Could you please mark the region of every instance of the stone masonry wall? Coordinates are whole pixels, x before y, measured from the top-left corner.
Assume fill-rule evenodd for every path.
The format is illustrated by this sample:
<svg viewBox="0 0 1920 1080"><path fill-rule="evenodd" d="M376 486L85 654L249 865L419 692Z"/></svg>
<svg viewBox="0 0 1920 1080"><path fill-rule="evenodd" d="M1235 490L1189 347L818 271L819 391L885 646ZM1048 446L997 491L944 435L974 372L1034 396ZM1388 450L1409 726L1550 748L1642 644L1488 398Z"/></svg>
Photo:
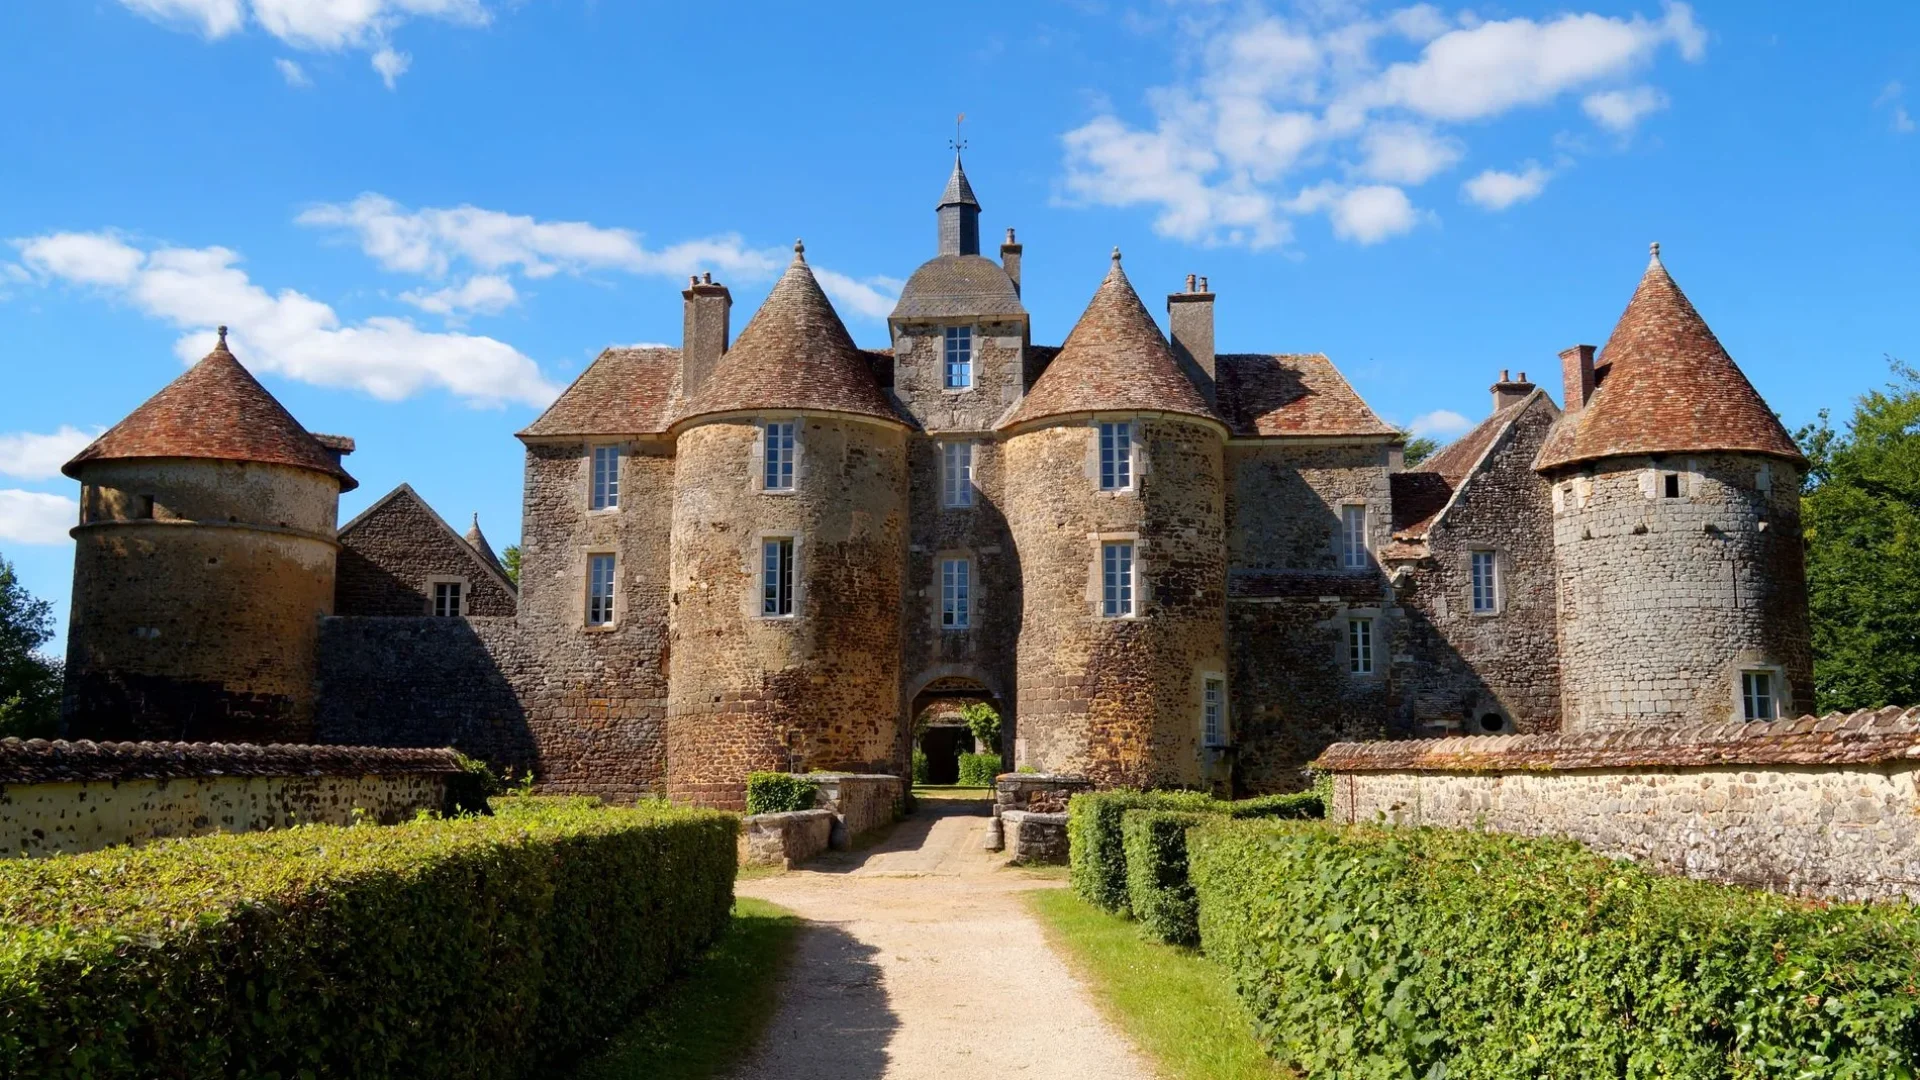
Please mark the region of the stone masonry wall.
<svg viewBox="0 0 1920 1080"><path fill-rule="evenodd" d="M340 537L334 611L336 615L412 617L432 615L432 580L458 577L464 584L462 591L465 615L500 618L516 614L516 597L511 590L477 561L464 539L452 533L421 503L404 492L377 506Z"/></svg>
<svg viewBox="0 0 1920 1080"><path fill-rule="evenodd" d="M1555 476L1554 518L1563 711L1566 731L1719 721L1736 716L1741 669L1772 668L1785 683L1780 715L1806 713L1812 706L1810 633L1807 614L1797 471L1783 461L1750 455L1727 454L1686 457L1609 459L1591 471ZM1679 474L1681 497L1664 497L1666 473Z"/></svg>

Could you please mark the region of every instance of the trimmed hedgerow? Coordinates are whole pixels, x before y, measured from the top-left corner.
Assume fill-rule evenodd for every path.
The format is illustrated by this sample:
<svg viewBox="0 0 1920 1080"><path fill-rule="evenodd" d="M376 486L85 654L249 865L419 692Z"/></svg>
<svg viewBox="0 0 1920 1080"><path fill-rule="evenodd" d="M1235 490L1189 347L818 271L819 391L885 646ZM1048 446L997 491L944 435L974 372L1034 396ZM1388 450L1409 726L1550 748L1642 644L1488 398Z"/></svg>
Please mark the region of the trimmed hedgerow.
<svg viewBox="0 0 1920 1080"><path fill-rule="evenodd" d="M1287 794L1263 796L1240 800L1224 805L1228 816L1238 818L1299 819L1324 817L1324 800L1316 790Z"/></svg>
<svg viewBox="0 0 1920 1080"><path fill-rule="evenodd" d="M1203 792L1148 792L1118 789L1076 794L1068 801L1069 879L1072 888L1085 900L1107 911L1123 915L1130 914L1125 850L1122 830L1125 811L1137 809L1160 809L1204 812L1218 804Z"/></svg>
<svg viewBox="0 0 1920 1080"><path fill-rule="evenodd" d="M1920 916L1911 907L1813 904L1762 892L1656 875L1636 865L1601 858L1572 843L1466 831L1396 830L1263 822L1210 822L1186 834L1204 951L1225 968L1275 1055L1309 1075L1360 1077L1587 1078L1912 1077L1920 1057Z"/></svg>
<svg viewBox="0 0 1920 1080"><path fill-rule="evenodd" d="M756 771L748 773L746 789L746 811L749 815L790 812L815 809L818 787L816 782L803 776L782 772Z"/></svg>
<svg viewBox="0 0 1920 1080"><path fill-rule="evenodd" d="M218 835L0 864L0 1075L25 1078L405 1076L507 1078L541 1075L617 1029L726 926L732 898L736 824L732 815L653 806L609 810L584 801L510 800L492 817L425 819L389 827L307 826L272 832Z"/></svg>
<svg viewBox="0 0 1920 1080"><path fill-rule="evenodd" d="M911 760L911 776L914 784L923 785L929 783L929 760L924 751L917 748L912 751Z"/></svg>
<svg viewBox="0 0 1920 1080"><path fill-rule="evenodd" d="M959 755L957 785L963 787L993 787L1001 770L1001 756L996 753L968 753Z"/></svg>
<svg viewBox="0 0 1920 1080"><path fill-rule="evenodd" d="M1189 880L1185 834L1189 828L1217 817L1214 812L1203 812L1138 809L1124 812L1122 826L1129 908L1146 932L1170 944L1191 946L1198 943L1196 899Z"/></svg>

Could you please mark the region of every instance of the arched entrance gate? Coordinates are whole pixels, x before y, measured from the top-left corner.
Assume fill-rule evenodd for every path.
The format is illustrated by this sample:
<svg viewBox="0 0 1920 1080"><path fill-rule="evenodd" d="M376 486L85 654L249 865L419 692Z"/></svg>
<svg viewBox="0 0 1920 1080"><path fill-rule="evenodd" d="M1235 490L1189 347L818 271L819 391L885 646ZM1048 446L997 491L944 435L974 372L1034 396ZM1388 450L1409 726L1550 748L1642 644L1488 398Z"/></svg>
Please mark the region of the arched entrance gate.
<svg viewBox="0 0 1920 1080"><path fill-rule="evenodd" d="M926 675L908 701L906 723L902 726L908 737L908 760L915 748L927 755L929 784L953 784L957 779L959 754L977 752L993 752L993 747L981 746L976 750L974 737L959 713L969 703L985 702L1001 716L1000 750L1003 769L1012 743L1013 717L1005 701L976 672L947 672Z"/></svg>

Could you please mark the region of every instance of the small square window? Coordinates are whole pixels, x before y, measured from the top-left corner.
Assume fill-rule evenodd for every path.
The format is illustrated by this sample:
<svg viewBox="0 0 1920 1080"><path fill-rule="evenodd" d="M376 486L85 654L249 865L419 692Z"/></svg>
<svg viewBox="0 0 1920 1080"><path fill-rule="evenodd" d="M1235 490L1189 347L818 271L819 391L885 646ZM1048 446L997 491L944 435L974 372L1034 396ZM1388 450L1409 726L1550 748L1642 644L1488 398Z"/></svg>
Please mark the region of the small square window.
<svg viewBox="0 0 1920 1080"><path fill-rule="evenodd" d="M1348 505L1341 508L1341 542L1342 566L1351 569L1363 569L1369 565L1369 550L1367 542L1367 508L1363 505Z"/></svg>
<svg viewBox="0 0 1920 1080"><path fill-rule="evenodd" d="M1373 620L1369 618L1353 618L1348 620L1348 653L1350 673L1356 675L1371 675L1374 671L1373 630Z"/></svg>
<svg viewBox="0 0 1920 1080"><path fill-rule="evenodd" d="M960 508L972 506L974 500L973 465L973 443L964 441L941 443L941 464L942 505L949 508Z"/></svg>
<svg viewBox="0 0 1920 1080"><path fill-rule="evenodd" d="M1100 484L1101 490L1129 490L1132 485L1132 449L1131 438L1132 426L1129 421L1103 422L1098 424Z"/></svg>
<svg viewBox="0 0 1920 1080"><path fill-rule="evenodd" d="M433 616L438 617L458 617L463 614L462 601L463 583L455 581L442 581L433 583Z"/></svg>
<svg viewBox="0 0 1920 1080"><path fill-rule="evenodd" d="M971 602L970 596L971 560L961 558L941 560L941 624L943 629L966 629L970 627Z"/></svg>
<svg viewBox="0 0 1920 1080"><path fill-rule="evenodd" d="M971 329L967 327L947 327L944 333L944 385L946 389L966 389L972 385L972 346Z"/></svg>
<svg viewBox="0 0 1920 1080"><path fill-rule="evenodd" d="M595 447L592 452L592 475L590 497L590 509L597 510L618 508L619 502L619 466L621 454L620 447L609 445Z"/></svg>
<svg viewBox="0 0 1920 1080"><path fill-rule="evenodd" d="M1208 677L1203 680L1203 734L1204 744L1209 747L1223 746L1226 742L1226 727L1225 722L1226 704L1224 678Z"/></svg>
<svg viewBox="0 0 1920 1080"><path fill-rule="evenodd" d="M1666 473L1663 479L1663 494L1665 498L1676 499L1680 497L1682 489L1681 478L1678 473Z"/></svg>
<svg viewBox="0 0 1920 1080"><path fill-rule="evenodd" d="M1110 542L1102 544L1102 577L1103 581L1102 614L1106 617L1126 617L1134 614L1134 546L1132 542Z"/></svg>
<svg viewBox="0 0 1920 1080"><path fill-rule="evenodd" d="M1470 557L1472 611L1481 614L1492 613L1497 610L1497 555L1491 551L1472 551Z"/></svg>
<svg viewBox="0 0 1920 1080"><path fill-rule="evenodd" d="M588 596L586 623L590 626L607 626L612 624L614 619L615 579L615 556L611 554L591 554L588 560Z"/></svg>
<svg viewBox="0 0 1920 1080"><path fill-rule="evenodd" d="M763 543L762 588L762 615L772 617L783 617L794 615L794 542L792 537L767 538Z"/></svg>
<svg viewBox="0 0 1920 1080"><path fill-rule="evenodd" d="M1741 674L1741 692L1743 719L1747 721L1769 721L1777 719L1777 706L1774 674L1770 671L1746 671Z"/></svg>
<svg viewBox="0 0 1920 1080"><path fill-rule="evenodd" d="M795 485L796 423L792 421L768 422L763 425L763 489L769 491L792 491Z"/></svg>

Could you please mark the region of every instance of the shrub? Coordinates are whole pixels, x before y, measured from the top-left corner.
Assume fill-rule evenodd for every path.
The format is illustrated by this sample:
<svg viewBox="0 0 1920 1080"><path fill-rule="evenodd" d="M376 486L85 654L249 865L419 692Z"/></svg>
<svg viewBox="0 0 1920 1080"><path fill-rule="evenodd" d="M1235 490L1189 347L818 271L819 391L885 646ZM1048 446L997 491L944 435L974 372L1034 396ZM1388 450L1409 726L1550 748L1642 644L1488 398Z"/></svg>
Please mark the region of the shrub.
<svg viewBox="0 0 1920 1080"><path fill-rule="evenodd" d="M959 756L957 785L964 787L994 787L996 778L1002 772L1000 754L970 753Z"/></svg>
<svg viewBox="0 0 1920 1080"><path fill-rule="evenodd" d="M1323 796L1317 791L1257 797L1236 801L1226 805L1226 813L1232 818L1261 818L1284 819L1323 818L1325 814Z"/></svg>
<svg viewBox="0 0 1920 1080"><path fill-rule="evenodd" d="M998 712L987 702L972 702L962 707L960 714L969 731L980 745L996 753L1001 749L1000 740L1002 721Z"/></svg>
<svg viewBox="0 0 1920 1080"><path fill-rule="evenodd" d="M1198 943L1197 906L1189 879L1186 843L1186 829L1215 817L1211 812L1135 809L1124 812L1122 829L1129 909L1146 932L1170 944L1191 946Z"/></svg>
<svg viewBox="0 0 1920 1080"><path fill-rule="evenodd" d="M1069 881L1076 892L1095 906L1118 914L1129 915L1127 876L1123 835L1123 814L1130 809L1156 809L1204 811L1217 805L1207 794L1192 792L1142 792L1129 789L1075 794L1069 801Z"/></svg>
<svg viewBox="0 0 1920 1080"><path fill-rule="evenodd" d="M505 793L505 786L484 761L456 752L455 757L459 771L447 777L443 813L449 817L492 814L489 798Z"/></svg>
<svg viewBox="0 0 1920 1080"><path fill-rule="evenodd" d="M1305 823L1215 822L1186 834L1204 952L1224 966L1275 1054L1310 1076L1507 1078L1670 1077L1911 1077L1920 1053L1920 915L1908 906L1817 905L1755 891L1657 875L1634 865L1601 858L1570 842L1460 831L1341 828Z"/></svg>
<svg viewBox="0 0 1920 1080"><path fill-rule="evenodd" d="M816 807L817 784L806 777L782 772L757 771L748 773L746 792L746 811L749 815L810 810Z"/></svg>
<svg viewBox="0 0 1920 1080"><path fill-rule="evenodd" d="M421 820L389 827L307 826L272 832L218 835L0 864L0 1076L30 1078L390 1076L504 1078L542 1075L614 1031L726 926L732 898L736 824L729 814L660 808L599 809L578 801L516 802L493 817Z"/></svg>
<svg viewBox="0 0 1920 1080"><path fill-rule="evenodd" d="M917 748L912 751L911 762L911 776L914 784L923 785L929 783L929 763L925 752Z"/></svg>

